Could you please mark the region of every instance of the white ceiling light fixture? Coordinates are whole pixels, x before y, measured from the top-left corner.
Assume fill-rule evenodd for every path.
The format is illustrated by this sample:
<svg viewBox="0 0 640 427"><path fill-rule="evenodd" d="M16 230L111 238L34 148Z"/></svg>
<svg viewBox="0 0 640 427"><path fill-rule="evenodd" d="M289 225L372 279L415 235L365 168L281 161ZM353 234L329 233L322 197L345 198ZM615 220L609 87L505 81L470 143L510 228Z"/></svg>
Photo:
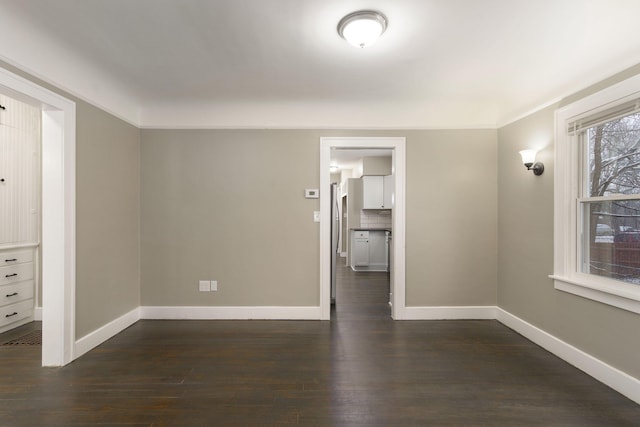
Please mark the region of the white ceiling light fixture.
<svg viewBox="0 0 640 427"><path fill-rule="evenodd" d="M387 25L387 18L379 12L367 10L362 10L350 14L341 19L337 28L338 32L347 42L356 47L363 48L371 45L376 42L379 37L385 32Z"/></svg>

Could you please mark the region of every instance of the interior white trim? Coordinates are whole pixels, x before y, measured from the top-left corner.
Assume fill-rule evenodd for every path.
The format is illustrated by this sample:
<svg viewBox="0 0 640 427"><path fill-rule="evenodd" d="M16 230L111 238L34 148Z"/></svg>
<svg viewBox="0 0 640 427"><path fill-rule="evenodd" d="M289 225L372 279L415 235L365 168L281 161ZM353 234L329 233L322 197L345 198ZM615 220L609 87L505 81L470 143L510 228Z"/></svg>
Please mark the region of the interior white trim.
<svg viewBox="0 0 640 427"><path fill-rule="evenodd" d="M561 97L558 97L529 109L522 113L515 115L505 117L498 121L495 127L496 129L500 129L534 114L556 104L557 104L567 97L565 96Z"/></svg>
<svg viewBox="0 0 640 427"><path fill-rule="evenodd" d="M35 307L34 310L34 321L42 321L42 307Z"/></svg>
<svg viewBox="0 0 640 427"><path fill-rule="evenodd" d="M388 149L393 150L392 160L395 199L393 209L393 260L391 284L393 298L392 305L392 319L399 320L404 319L405 299L405 219L406 157L406 137L320 137L320 308L322 320L330 320L330 288L331 284L330 229L331 224L330 211L330 203L328 191L330 187L330 160L332 148L365 148Z"/></svg>
<svg viewBox="0 0 640 427"><path fill-rule="evenodd" d="M269 125L257 124L236 125L230 124L211 124L189 125L176 120L175 125L161 121L146 123L137 127L143 130L147 129L154 130L210 130L214 129L225 130L262 130L266 129L285 130L361 130L365 128L369 130L412 131L437 130L494 130L498 128L495 123L485 123L471 124L467 123L439 125L404 125L400 124L396 125L390 124L382 125L374 123L355 125L315 123L300 124L294 123L283 123L277 126L270 124Z"/></svg>
<svg viewBox="0 0 640 427"><path fill-rule="evenodd" d="M38 247L41 243L25 243L23 244L22 244L0 245L0 250L23 249L21 248L34 248Z"/></svg>
<svg viewBox="0 0 640 427"><path fill-rule="evenodd" d="M640 290L633 288L637 286L624 283L619 283L620 287L628 287L635 296L625 297L625 293L614 288L614 286L604 286L600 283L588 284L588 281L575 281L568 278L552 275L551 278L554 279L554 287L559 290L579 296L640 314Z"/></svg>
<svg viewBox="0 0 640 427"><path fill-rule="evenodd" d="M75 178L76 108L75 103L55 93L0 67L0 90L6 90L42 106L42 239L45 244L42 259L43 295L43 331L42 362L43 366L63 366L74 359L75 325L75 252L76 248L75 229Z"/></svg>
<svg viewBox="0 0 640 427"><path fill-rule="evenodd" d="M640 379L635 378L569 344L533 325L500 308L497 308L497 320L523 336L579 369L639 404L640 404Z"/></svg>
<svg viewBox="0 0 640 427"><path fill-rule="evenodd" d="M640 294L633 286L611 279L581 272L578 236L581 232L581 223L578 212L579 191L581 184L579 175L580 155L578 136L568 134L566 126L577 118L597 113L640 96L640 74L632 77L556 110L555 115L555 132L556 140L555 149L554 194L554 271L552 276L555 289L638 313L640 309Z"/></svg>
<svg viewBox="0 0 640 427"><path fill-rule="evenodd" d="M76 359L124 330L135 323L140 319L140 308L138 307L84 336L76 341L74 354Z"/></svg>
<svg viewBox="0 0 640 427"><path fill-rule="evenodd" d="M140 306L140 315L141 319L187 320L316 320L320 319L320 307L308 306L297 307L281 306Z"/></svg>
<svg viewBox="0 0 640 427"><path fill-rule="evenodd" d="M496 319L496 306L413 306L411 307L405 307L404 314L404 320L461 320L465 319L470 320L475 319L492 320Z"/></svg>

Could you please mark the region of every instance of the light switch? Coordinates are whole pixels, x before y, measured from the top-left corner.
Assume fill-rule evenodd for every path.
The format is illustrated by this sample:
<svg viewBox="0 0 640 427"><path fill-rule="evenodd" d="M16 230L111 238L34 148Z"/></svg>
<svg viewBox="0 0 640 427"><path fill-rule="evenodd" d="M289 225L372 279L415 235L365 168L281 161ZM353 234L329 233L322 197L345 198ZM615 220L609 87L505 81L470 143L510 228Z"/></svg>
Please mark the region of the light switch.
<svg viewBox="0 0 640 427"><path fill-rule="evenodd" d="M213 292L217 291L217 281L211 281L210 284L211 285L210 288L212 289L209 289Z"/></svg>
<svg viewBox="0 0 640 427"><path fill-rule="evenodd" d="M202 292L209 292L211 289L211 282L207 280L200 280L199 283L199 291Z"/></svg>
<svg viewBox="0 0 640 427"><path fill-rule="evenodd" d="M317 223L321 222L320 221L320 211L314 211L313 214L313 221Z"/></svg>

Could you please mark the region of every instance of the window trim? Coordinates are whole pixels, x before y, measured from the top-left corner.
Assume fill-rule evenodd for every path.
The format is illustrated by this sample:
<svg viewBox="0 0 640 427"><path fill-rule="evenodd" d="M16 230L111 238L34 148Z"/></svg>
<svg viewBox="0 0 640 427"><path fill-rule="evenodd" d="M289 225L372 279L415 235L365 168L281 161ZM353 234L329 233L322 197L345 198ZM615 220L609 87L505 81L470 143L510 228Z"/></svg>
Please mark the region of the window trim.
<svg viewBox="0 0 640 427"><path fill-rule="evenodd" d="M580 189L583 184L580 179L581 153L578 135L568 132L569 124L579 119L628 103L634 98L640 98L640 74L616 84L555 111L555 133L556 137L555 150L554 215L554 273L548 277L554 279L554 287L559 290L640 314L640 286L581 272L579 267L580 243L578 239L581 225L578 208L581 197Z"/></svg>

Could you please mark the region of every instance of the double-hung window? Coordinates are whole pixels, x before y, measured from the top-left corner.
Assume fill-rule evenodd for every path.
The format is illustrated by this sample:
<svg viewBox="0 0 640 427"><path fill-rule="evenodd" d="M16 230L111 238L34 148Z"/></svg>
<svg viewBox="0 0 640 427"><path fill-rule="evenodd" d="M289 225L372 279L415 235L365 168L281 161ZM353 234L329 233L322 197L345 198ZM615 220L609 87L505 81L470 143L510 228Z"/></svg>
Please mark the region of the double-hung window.
<svg viewBox="0 0 640 427"><path fill-rule="evenodd" d="M556 288L640 314L640 75L630 79L560 109L556 113L555 227L554 281Z"/></svg>

